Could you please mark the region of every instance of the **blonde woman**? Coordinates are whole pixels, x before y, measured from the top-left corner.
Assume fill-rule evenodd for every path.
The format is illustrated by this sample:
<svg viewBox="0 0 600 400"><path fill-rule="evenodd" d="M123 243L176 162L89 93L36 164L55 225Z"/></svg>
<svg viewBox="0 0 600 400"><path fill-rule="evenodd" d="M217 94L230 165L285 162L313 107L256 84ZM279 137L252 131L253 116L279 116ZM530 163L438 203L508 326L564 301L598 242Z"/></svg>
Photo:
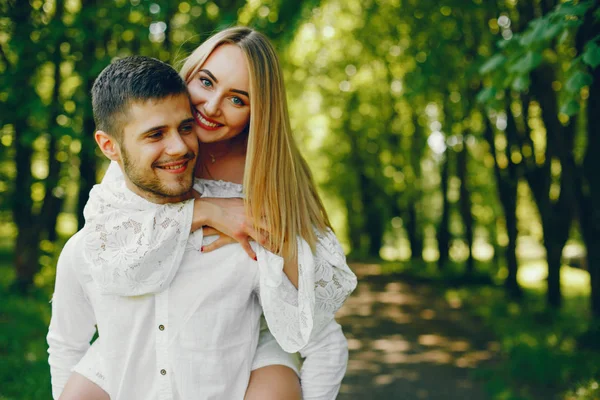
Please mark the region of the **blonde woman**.
<svg viewBox="0 0 600 400"><path fill-rule="evenodd" d="M124 223L131 218L101 199L112 182L119 181L118 170L111 166L102 184L94 188L86 212L87 223L97 227L95 232L129 225L132 230L118 246L127 248L128 257L118 262L99 253L100 249L114 248L111 234L90 238L90 252L99 264L94 280L107 293L131 296L158 292L167 286L177 272L179 256L186 244L187 232L208 226L198 242L203 252L225 250L234 237L257 263L260 273L260 300L269 331L262 330L246 394L246 399L297 398L297 366L289 353L299 352L305 359L299 373L304 399L332 399L336 397L345 368L347 345L334 314L356 285L356 278L347 265L340 245L332 230L308 168L292 137L281 68L273 47L263 35L249 28L237 27L222 31L210 38L190 55L181 69L181 75L187 83L200 146L195 188L203 195L183 208L166 207L146 211L144 229ZM63 392L63 398L107 398L88 379L102 386L98 376L101 355L92 347ZM157 221L178 221L178 229L157 229ZM220 236L212 241L205 236L216 231ZM255 262L248 258L249 268L255 267ZM260 242L263 246L250 243L250 239ZM140 243L148 244L140 250ZM142 266L132 270L131 265Z"/></svg>

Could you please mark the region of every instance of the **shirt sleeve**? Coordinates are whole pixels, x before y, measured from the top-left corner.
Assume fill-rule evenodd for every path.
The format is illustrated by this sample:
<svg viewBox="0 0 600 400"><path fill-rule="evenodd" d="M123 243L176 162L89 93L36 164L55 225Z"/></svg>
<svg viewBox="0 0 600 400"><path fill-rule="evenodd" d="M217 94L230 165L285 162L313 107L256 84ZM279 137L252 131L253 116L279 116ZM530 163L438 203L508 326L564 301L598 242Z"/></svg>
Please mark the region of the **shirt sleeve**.
<svg viewBox="0 0 600 400"><path fill-rule="evenodd" d="M74 269L77 265L73 252L73 241L69 241L63 250L58 261L55 288L52 303L52 315L47 338L53 398L58 399L71 373L72 368L79 362L90 346L90 342L96 330L96 320L91 304L86 296Z"/></svg>
<svg viewBox="0 0 600 400"><path fill-rule="evenodd" d="M299 275L298 288L293 286L283 271L283 259L261 247L258 248L257 255L260 272L259 294L264 314L270 330L283 349L288 352L297 352L306 346L313 335L323 330L334 318L335 313L358 284L356 277L347 265L345 255L335 235L330 229L319 235L315 254L304 239L298 238L298 269Z"/></svg>
<svg viewBox="0 0 600 400"><path fill-rule="evenodd" d="M190 232L193 214L193 200L170 204L154 204L131 192L125 185L123 176L118 166L111 164L102 182L94 186L84 210L84 215L86 220L85 255L91 267L90 272L95 283L102 294L110 294L126 296L134 296L160 292L168 287L180 266Z"/></svg>
<svg viewBox="0 0 600 400"><path fill-rule="evenodd" d="M303 398L305 400L334 400L337 396L344 376L346 371L348 359L348 347L346 339L339 324L332 319L320 332L316 332L315 336L311 337L310 343L300 351L301 356L305 358L302 367L300 374Z"/></svg>

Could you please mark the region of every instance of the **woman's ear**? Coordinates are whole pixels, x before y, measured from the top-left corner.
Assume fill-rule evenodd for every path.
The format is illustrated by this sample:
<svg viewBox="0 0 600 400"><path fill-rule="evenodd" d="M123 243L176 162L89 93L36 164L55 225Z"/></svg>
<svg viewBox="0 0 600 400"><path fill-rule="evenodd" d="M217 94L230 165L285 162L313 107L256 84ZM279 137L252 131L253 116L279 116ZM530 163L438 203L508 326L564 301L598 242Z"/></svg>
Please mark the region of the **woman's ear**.
<svg viewBox="0 0 600 400"><path fill-rule="evenodd" d="M120 150L117 142L115 138L103 131L99 130L95 132L94 137L100 149L108 159L119 162L120 160Z"/></svg>

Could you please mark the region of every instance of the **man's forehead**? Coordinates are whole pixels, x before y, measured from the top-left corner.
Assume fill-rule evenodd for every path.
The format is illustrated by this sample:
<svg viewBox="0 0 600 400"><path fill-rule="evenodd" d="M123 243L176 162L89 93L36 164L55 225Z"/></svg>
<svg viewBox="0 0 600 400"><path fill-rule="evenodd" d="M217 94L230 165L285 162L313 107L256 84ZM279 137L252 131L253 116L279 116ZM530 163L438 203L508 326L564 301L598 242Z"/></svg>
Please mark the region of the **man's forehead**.
<svg viewBox="0 0 600 400"><path fill-rule="evenodd" d="M156 99L134 100L126 107L127 111L124 116L124 130L129 130L129 133L140 134L145 132L149 129L159 126L176 126L186 120L192 118L191 107L187 93L180 94Z"/></svg>

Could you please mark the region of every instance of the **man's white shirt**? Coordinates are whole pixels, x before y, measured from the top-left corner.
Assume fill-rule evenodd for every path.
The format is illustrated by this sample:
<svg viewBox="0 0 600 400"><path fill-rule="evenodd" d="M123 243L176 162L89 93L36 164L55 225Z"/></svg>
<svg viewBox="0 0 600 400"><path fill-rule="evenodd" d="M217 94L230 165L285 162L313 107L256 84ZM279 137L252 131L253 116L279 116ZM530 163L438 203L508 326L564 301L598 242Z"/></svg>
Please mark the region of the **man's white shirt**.
<svg viewBox="0 0 600 400"><path fill-rule="evenodd" d="M263 309L271 331L281 347L290 352L300 351L306 359L301 372L303 394L306 399L334 399L347 365L347 343L333 315L356 285L356 278L346 265L342 250L332 232L320 236L316 254L312 253L303 240L299 241L300 288L294 288L282 272L282 259L257 246L258 262L251 261L238 243L207 253L199 252L203 242L201 230L188 235L192 209L190 202L165 209L149 204L139 208L136 204L144 201L121 187L106 193L98 184L95 189L104 202L96 202L93 215L104 215L104 219L87 218L85 230L75 235L66 245L59 260L53 306L53 314L48 338L54 397L58 397L72 369L84 356L98 323L101 340L98 353L102 355L102 364L95 373L113 399L182 399L195 398L243 399L257 343L259 317ZM239 197L241 186L220 181L197 181L198 189L208 197Z"/></svg>
<svg viewBox="0 0 600 400"><path fill-rule="evenodd" d="M255 294L259 279L257 266L247 262L248 257L240 245L230 245L206 254L190 247L185 253L180 267L169 287L160 293L129 297L100 293L89 273L83 252L84 244L80 241L85 237L80 231L68 241L59 259L55 292L53 300L53 316L48 336L54 393L56 398L74 366L86 352L94 332L94 324L98 324L105 381L112 399L242 399L245 393L258 338L260 316L262 311Z"/></svg>

